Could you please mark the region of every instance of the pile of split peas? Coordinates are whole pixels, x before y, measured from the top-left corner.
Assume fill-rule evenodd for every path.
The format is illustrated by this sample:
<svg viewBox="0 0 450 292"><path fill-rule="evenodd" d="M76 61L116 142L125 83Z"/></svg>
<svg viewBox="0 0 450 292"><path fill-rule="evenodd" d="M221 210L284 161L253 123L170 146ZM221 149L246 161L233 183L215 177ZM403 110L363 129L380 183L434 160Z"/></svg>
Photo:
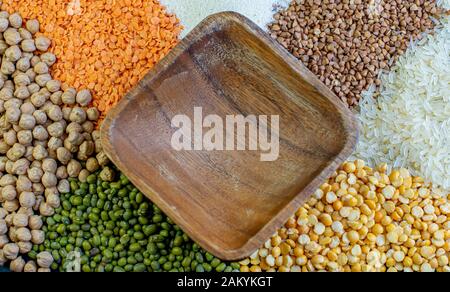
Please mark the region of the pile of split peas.
<svg viewBox="0 0 450 292"><path fill-rule="evenodd" d="M387 165L382 165L376 169L368 168L362 160L344 163L314 194L307 204L298 210L279 231L249 258L240 262L242 272L278 271L283 272L308 272L321 271L344 272L395 272L399 271L410 272L414 271L427 272L450 272L449 260L450 250L450 194L446 197L435 193L429 185L425 184L422 178L412 176L405 168L386 173Z"/></svg>

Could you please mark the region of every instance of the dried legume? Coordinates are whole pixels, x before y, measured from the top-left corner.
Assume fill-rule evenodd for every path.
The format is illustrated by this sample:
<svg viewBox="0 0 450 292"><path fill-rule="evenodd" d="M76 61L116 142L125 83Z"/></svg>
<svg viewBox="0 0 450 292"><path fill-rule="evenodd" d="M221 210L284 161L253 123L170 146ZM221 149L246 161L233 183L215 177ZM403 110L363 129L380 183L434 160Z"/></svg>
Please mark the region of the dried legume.
<svg viewBox="0 0 450 292"><path fill-rule="evenodd" d="M52 64L54 56L49 53L42 54L36 50L44 51L48 48L49 40L35 35L23 28L17 29L21 24L21 18L17 13L9 16L10 26L3 35L7 42L0 40L3 44L4 52L0 54L2 61L0 81L0 207L2 216L0 223L0 234L2 238L0 249L2 258L0 264L9 260L13 271L23 271L25 264L19 254L27 254L31 248L32 242L36 244L42 242L43 234L39 230L41 226L35 217L33 224L28 220L35 214L42 216L52 216L60 204L59 192L66 189L67 177L82 179L81 173L85 176L90 174L78 160L84 162L98 154L104 156L100 149L94 146L99 137L93 126L86 125L86 109L79 107L64 109L71 113L67 119L63 117L63 102L54 96L63 95L63 91L72 91L48 74L48 64L41 61L39 55L44 56ZM36 43L36 47L24 52L17 44L23 45L27 40ZM19 66L19 62L25 59L28 66ZM0 17L8 17L8 13L3 12ZM48 269L38 261L40 268ZM84 98L79 101L86 105ZM31 38L23 41L23 36ZM107 158L101 160L106 163Z"/></svg>
<svg viewBox="0 0 450 292"><path fill-rule="evenodd" d="M326 271L364 272L377 271L419 271L426 272L430 271L449 272L450 242L450 194L445 198L433 192L429 185L425 184L423 178L411 176L406 169L395 170L388 174L386 165L382 165L376 169L369 168L360 160L345 163L330 179L317 190L307 204L303 207L258 251L249 258L241 262L241 271L259 270L264 271L295 271L299 272ZM401 179L395 187L391 184ZM357 181L350 182L354 175ZM354 218L349 218L351 213L355 213Z"/></svg>
<svg viewBox="0 0 450 292"><path fill-rule="evenodd" d="M40 28L41 33L53 40L50 50L59 58L52 69L52 74L56 79L73 87L78 90L85 89L91 89L93 96L93 103L101 112L100 121L105 113L143 77L149 69L168 53L171 48L177 43L177 38L181 29L175 16L167 13L164 7L156 0L93 1L81 0L73 0L69 2L65 0L44 1L28 0L19 1L11 0L4 0L2 8L10 12L17 11L27 20L27 25L32 31L36 31ZM45 38L39 38L36 42L36 47L45 51L51 43ZM19 36L14 32L11 37L13 44Z"/></svg>
<svg viewBox="0 0 450 292"><path fill-rule="evenodd" d="M111 179L107 181L103 180L100 169L97 173L88 176L86 184L76 180L71 180L71 191L61 196L61 206L55 210L55 215L44 219L45 223L43 229L46 233L45 240L39 244L35 244L28 255L33 260L37 258L39 264L40 255L45 254L47 262L53 270L66 271L75 269L71 264L78 258L81 264L80 269L85 272L95 271L100 272L117 272L126 271L131 272L158 271L187 272L194 271L201 272L208 271L227 272L239 269L239 264L223 262L203 250L190 240L188 236L156 207L149 202L129 181L123 174L116 175L114 170L110 169ZM47 255L52 255L52 260Z"/></svg>

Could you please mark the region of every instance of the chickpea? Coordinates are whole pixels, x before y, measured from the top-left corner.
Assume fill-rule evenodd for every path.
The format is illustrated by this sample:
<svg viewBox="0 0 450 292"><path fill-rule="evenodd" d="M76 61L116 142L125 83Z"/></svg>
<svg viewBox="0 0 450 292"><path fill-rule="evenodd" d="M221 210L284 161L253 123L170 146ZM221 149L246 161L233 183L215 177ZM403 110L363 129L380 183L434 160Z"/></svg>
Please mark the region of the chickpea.
<svg viewBox="0 0 450 292"><path fill-rule="evenodd" d="M64 92L62 96L62 102L67 105L74 105L76 101L76 93L75 89L71 88L70 88L65 91Z"/></svg>
<svg viewBox="0 0 450 292"><path fill-rule="evenodd" d="M23 175L20 175L17 179L16 184L16 188L18 193L21 193L26 191L31 192L32 190L32 183L27 176Z"/></svg>
<svg viewBox="0 0 450 292"><path fill-rule="evenodd" d="M39 56L35 55L30 59L31 66L34 68L37 64L41 62L41 60ZM33 71L34 73L34 70Z"/></svg>
<svg viewBox="0 0 450 292"><path fill-rule="evenodd" d="M35 108L33 104L30 102L26 102L21 105L20 109L23 115L24 114L33 115L34 111L35 113Z"/></svg>
<svg viewBox="0 0 450 292"><path fill-rule="evenodd" d="M17 181L17 178L14 176L10 174L4 174L0 179L0 187L4 187L10 185L15 185Z"/></svg>
<svg viewBox="0 0 450 292"><path fill-rule="evenodd" d="M9 260L15 260L18 256L19 251L19 247L14 243L7 243L3 248L4 257Z"/></svg>
<svg viewBox="0 0 450 292"><path fill-rule="evenodd" d="M51 105L53 106L50 106L47 112L47 115L52 121L57 122L62 120L63 118L63 113L60 107L56 105Z"/></svg>
<svg viewBox="0 0 450 292"><path fill-rule="evenodd" d="M8 60L14 63L18 61L22 56L22 52L20 48L16 45L10 47L6 50L4 55L5 55Z"/></svg>
<svg viewBox="0 0 450 292"><path fill-rule="evenodd" d="M55 173L56 173L57 167L57 162L53 159L44 159L42 163L42 168L44 172Z"/></svg>
<svg viewBox="0 0 450 292"><path fill-rule="evenodd" d="M72 109L70 116L70 121L73 122L80 124L81 124L86 121L87 116L85 111L82 108L76 107Z"/></svg>
<svg viewBox="0 0 450 292"><path fill-rule="evenodd" d="M28 176L31 181L31 182L36 183L40 182L43 175L43 170L40 168L35 167L28 169Z"/></svg>
<svg viewBox="0 0 450 292"><path fill-rule="evenodd" d="M95 145L93 142L89 141L86 141L81 144L78 154L78 159L82 161L86 161L90 156L94 154L95 149Z"/></svg>
<svg viewBox="0 0 450 292"><path fill-rule="evenodd" d="M39 50L43 52L46 52L49 48L51 44L51 42L48 38L40 36L35 39L36 47Z"/></svg>
<svg viewBox="0 0 450 292"><path fill-rule="evenodd" d="M28 76L31 82L35 82L35 79L37 75L31 67L30 69L26 70L25 74ZM38 85L40 89L40 86L39 85L35 83L37 85Z"/></svg>
<svg viewBox="0 0 450 292"><path fill-rule="evenodd" d="M30 33L35 34L38 32L39 32L40 27L39 22L35 19L31 19L33 20L28 20L26 23L26 28Z"/></svg>
<svg viewBox="0 0 450 292"><path fill-rule="evenodd" d="M53 53L47 52L41 55L41 61L47 64L47 66L52 66L56 61L56 57Z"/></svg>
<svg viewBox="0 0 450 292"><path fill-rule="evenodd" d="M18 242L17 244L19 247L19 253L22 254L27 254L32 250L33 244L30 242Z"/></svg>
<svg viewBox="0 0 450 292"><path fill-rule="evenodd" d="M3 37L6 43L11 46L17 45L21 42L22 38L21 38L20 34L16 28L9 28L3 33Z"/></svg>
<svg viewBox="0 0 450 292"><path fill-rule="evenodd" d="M35 41L31 39L26 39L22 41L21 45L22 51L27 52L35 52L37 48L36 49Z"/></svg>
<svg viewBox="0 0 450 292"><path fill-rule="evenodd" d="M61 194L65 194L70 192L70 184L68 180L64 179L63 179L59 181L58 186L58 190Z"/></svg>
<svg viewBox="0 0 450 292"><path fill-rule="evenodd" d="M68 141L72 144L78 146L82 144L84 139L83 135L78 132L74 131L70 132L67 138L67 142Z"/></svg>
<svg viewBox="0 0 450 292"><path fill-rule="evenodd" d="M33 150L33 154L32 154L34 159L38 160L42 160L48 157L48 153L47 149L44 146L40 145L36 145Z"/></svg>
<svg viewBox="0 0 450 292"><path fill-rule="evenodd" d="M21 206L27 208L31 208L35 205L36 201L34 193L30 192L22 192L20 195L19 201Z"/></svg>
<svg viewBox="0 0 450 292"><path fill-rule="evenodd" d="M37 272L37 266L35 262L33 261L29 261L29 262L25 264L24 269L23 271L27 273L27 272L29 273L33 273Z"/></svg>
<svg viewBox="0 0 450 292"><path fill-rule="evenodd" d="M55 105L61 105L62 103L62 96L63 92L61 91L56 91L58 92L54 92L50 97L50 101Z"/></svg>
<svg viewBox="0 0 450 292"><path fill-rule="evenodd" d="M84 169L82 170L81 170L78 176L78 180L83 183L86 183L87 181L88 176L91 174L88 170Z"/></svg>
<svg viewBox="0 0 450 292"><path fill-rule="evenodd" d="M29 130L22 130L17 133L17 139L20 144L24 146L28 146L31 145L33 137L32 132Z"/></svg>
<svg viewBox="0 0 450 292"><path fill-rule="evenodd" d="M42 178L42 183L46 188L55 187L57 184L57 179L55 173L45 172Z"/></svg>
<svg viewBox="0 0 450 292"><path fill-rule="evenodd" d="M47 131L43 126L39 125L33 129L33 135L34 139L41 141L47 141L49 136Z"/></svg>
<svg viewBox="0 0 450 292"><path fill-rule="evenodd" d="M34 72L36 72L36 74L47 74L49 71L48 65L42 61L33 66Z"/></svg>
<svg viewBox="0 0 450 292"><path fill-rule="evenodd" d="M16 229L16 235L18 240L24 242L32 241L31 240L31 233L29 229L24 227L23 227Z"/></svg>
<svg viewBox="0 0 450 292"><path fill-rule="evenodd" d="M21 113L19 108L11 107L7 109L6 112L5 116L7 121L10 123L17 123L19 120L21 116Z"/></svg>
<svg viewBox="0 0 450 292"><path fill-rule="evenodd" d="M27 130L31 130L35 127L36 123L35 117L29 114L22 114L19 121L19 125L22 129Z"/></svg>
<svg viewBox="0 0 450 292"><path fill-rule="evenodd" d="M16 69L22 71L22 72L26 72L31 67L30 60L27 58L22 57L22 58L17 61L16 65ZM27 76L28 78L28 75Z"/></svg>
<svg viewBox="0 0 450 292"><path fill-rule="evenodd" d="M57 157L60 162L65 165L67 165L72 158L72 155L70 151L64 147L61 147L57 149Z"/></svg>
<svg viewBox="0 0 450 292"><path fill-rule="evenodd" d="M31 242L36 245L39 245L43 243L45 239L45 233L43 231L39 230L32 230L31 233Z"/></svg>
<svg viewBox="0 0 450 292"><path fill-rule="evenodd" d="M79 123L73 122L72 122L67 126L66 131L67 135L68 134L72 132L82 133L83 132L83 128L82 127Z"/></svg>
<svg viewBox="0 0 450 292"><path fill-rule="evenodd" d="M76 102L80 105L84 107L90 104L92 100L92 96L89 90L85 89L80 91L79 91L76 97Z"/></svg>
<svg viewBox="0 0 450 292"><path fill-rule="evenodd" d="M100 166L105 166L109 164L109 159L106 154L107 153L101 152L96 156L98 162Z"/></svg>
<svg viewBox="0 0 450 292"><path fill-rule="evenodd" d="M47 130L51 137L59 138L63 135L64 131L64 127L62 123L60 122L55 122L48 126Z"/></svg>
<svg viewBox="0 0 450 292"><path fill-rule="evenodd" d="M42 87L46 87L47 83L52 80L51 76L47 73L46 74L42 74L38 75L35 77L35 81L38 85Z"/></svg>
<svg viewBox="0 0 450 292"><path fill-rule="evenodd" d="M17 29L21 28L22 26L23 21L21 15L17 13L16 13L9 15L9 24L13 27Z"/></svg>
<svg viewBox="0 0 450 292"><path fill-rule="evenodd" d="M21 257L17 257L17 258L11 261L10 266L10 271L18 273L23 272L25 265L26 264L24 259Z"/></svg>
<svg viewBox="0 0 450 292"><path fill-rule="evenodd" d="M16 86L16 89L14 93L15 97L19 98L20 99L24 100L30 97L31 94L30 93L27 86Z"/></svg>
<svg viewBox="0 0 450 292"><path fill-rule="evenodd" d="M14 162L12 170L13 173L18 175L22 175L26 174L28 168L30 163L27 159L23 158L22 158Z"/></svg>
<svg viewBox="0 0 450 292"><path fill-rule="evenodd" d="M72 143L67 139L65 140L64 141L64 147L68 150L69 150L70 153L74 154L78 152L79 147L76 145L75 145Z"/></svg>
<svg viewBox="0 0 450 292"><path fill-rule="evenodd" d="M13 89L4 87L0 91L0 97L3 101L7 101L13 98L14 97L13 93L14 95Z"/></svg>
<svg viewBox="0 0 450 292"><path fill-rule="evenodd" d="M71 160L68 164L67 166L67 170L69 177L74 178L78 177L79 174L82 169L81 163L75 160Z"/></svg>
<svg viewBox="0 0 450 292"><path fill-rule="evenodd" d="M90 121L87 121L82 124L83 131L88 134L92 133L95 129L95 127L94 123ZM89 135L88 135L90 139L91 141L92 139L93 138Z"/></svg>
<svg viewBox="0 0 450 292"><path fill-rule="evenodd" d="M54 210L49 204L45 203L41 203L39 207L39 211L42 216L48 217L53 215L55 211Z"/></svg>
<svg viewBox="0 0 450 292"><path fill-rule="evenodd" d="M97 121L100 115L99 111L95 108L90 108L86 111L88 119L91 121Z"/></svg>
<svg viewBox="0 0 450 292"><path fill-rule="evenodd" d="M8 201L14 200L17 196L17 192L15 186L11 185L7 185L2 188L1 193L3 200Z"/></svg>
<svg viewBox="0 0 450 292"><path fill-rule="evenodd" d="M4 32L8 29L9 25L9 20L6 18L2 18L4 17L0 18L0 32Z"/></svg>
<svg viewBox="0 0 450 292"><path fill-rule="evenodd" d="M48 140L48 145L47 145L50 151L56 151L58 148L63 147L63 141L60 139L55 137L51 137L49 141Z"/></svg>
<svg viewBox="0 0 450 292"><path fill-rule="evenodd" d="M33 36L27 29L20 27L18 30L20 35L23 40L30 40L34 37Z"/></svg>
<svg viewBox="0 0 450 292"><path fill-rule="evenodd" d="M47 88L49 92L54 93L60 90L61 86L61 85L60 81L55 80L51 80L47 82L46 87Z"/></svg>
<svg viewBox="0 0 450 292"><path fill-rule="evenodd" d="M37 262L40 267L45 268L49 268L53 262L54 261L52 255L48 252L42 252L37 255Z"/></svg>
<svg viewBox="0 0 450 292"><path fill-rule="evenodd" d="M17 141L17 135L15 131L14 130L10 130L3 134L3 138L6 144L10 145L8 146L13 146Z"/></svg>
<svg viewBox="0 0 450 292"><path fill-rule="evenodd" d="M6 75L10 75L14 73L16 69L16 68L13 62L9 61L5 56L2 62L0 69L1 73L5 74Z"/></svg>
<svg viewBox="0 0 450 292"><path fill-rule="evenodd" d="M35 117L36 123L36 124L41 125L45 125L47 122L47 114L41 110L36 110L33 114L34 119Z"/></svg>

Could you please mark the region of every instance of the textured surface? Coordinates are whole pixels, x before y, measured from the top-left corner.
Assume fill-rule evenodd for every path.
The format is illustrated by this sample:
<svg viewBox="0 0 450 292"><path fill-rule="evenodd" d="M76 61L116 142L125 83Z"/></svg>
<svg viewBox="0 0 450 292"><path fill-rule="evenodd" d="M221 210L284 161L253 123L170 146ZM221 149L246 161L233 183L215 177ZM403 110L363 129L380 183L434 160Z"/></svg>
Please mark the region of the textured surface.
<svg viewBox="0 0 450 292"><path fill-rule="evenodd" d="M390 73L382 76L382 87L375 100L372 92L366 92L366 96L362 102L360 118L362 126L361 138L356 156L365 160L373 166L385 162L394 167L405 167L436 185L450 189L450 67L450 16L446 16L435 34L430 34L421 41L413 46L399 59L397 64Z"/></svg>
<svg viewBox="0 0 450 292"><path fill-rule="evenodd" d="M180 29L177 18L173 15L167 13L160 4L158 0L109 1L105 0L55 0L51 1L35 0L3 0L2 8L10 12L18 12L26 19L39 19L41 32L52 40L51 50L57 57L57 62L52 69L54 78L77 89L89 88L92 92L94 99L93 103L101 112L102 116L122 98L147 72L155 64L169 52L177 42Z"/></svg>
<svg viewBox="0 0 450 292"><path fill-rule="evenodd" d="M166 5L169 11L174 13L181 19L182 24L185 28L181 35L183 37L195 27L198 23L211 14L226 11L232 11L240 13L249 18L264 29L266 29L266 25L273 20L273 14L277 7L282 6L286 6L291 0L162 0L162 3Z"/></svg>

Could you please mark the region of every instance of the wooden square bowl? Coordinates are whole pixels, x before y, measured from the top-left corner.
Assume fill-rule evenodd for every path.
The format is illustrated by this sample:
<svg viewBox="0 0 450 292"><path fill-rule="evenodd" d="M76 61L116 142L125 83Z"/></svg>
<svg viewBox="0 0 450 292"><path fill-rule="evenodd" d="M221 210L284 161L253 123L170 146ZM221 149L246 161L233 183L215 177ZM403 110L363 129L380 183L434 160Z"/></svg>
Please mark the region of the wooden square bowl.
<svg viewBox="0 0 450 292"><path fill-rule="evenodd" d="M145 77L108 115L102 126L102 139L105 150L111 159L138 188L156 204L194 240L211 253L225 260L237 260L250 255L266 241L351 154L358 137L356 121L348 109L312 73L255 25L239 14L227 12L214 15L206 19ZM261 161L261 151L239 151L175 150L170 141L178 129L172 126L172 119L181 114L194 119L194 107L202 107L203 117L213 114L223 118L229 115L279 116L279 130L272 137L279 138L279 158L274 161ZM272 128L273 122L265 125Z"/></svg>

